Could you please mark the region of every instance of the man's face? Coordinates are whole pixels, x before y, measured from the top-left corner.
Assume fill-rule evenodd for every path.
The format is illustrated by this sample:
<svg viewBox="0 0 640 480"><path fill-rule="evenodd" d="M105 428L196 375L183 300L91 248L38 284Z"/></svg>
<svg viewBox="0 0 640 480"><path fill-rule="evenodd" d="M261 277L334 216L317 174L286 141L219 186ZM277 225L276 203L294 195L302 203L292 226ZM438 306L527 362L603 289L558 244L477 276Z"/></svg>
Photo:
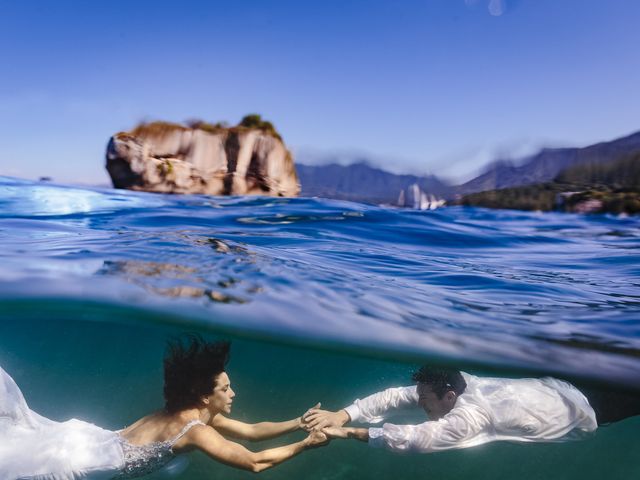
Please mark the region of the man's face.
<svg viewBox="0 0 640 480"><path fill-rule="evenodd" d="M418 383L417 390L419 397L418 403L426 413L430 420L438 420L448 413L454 407L456 400L456 394L452 391L447 391L440 399L433 391L430 385L422 383Z"/></svg>

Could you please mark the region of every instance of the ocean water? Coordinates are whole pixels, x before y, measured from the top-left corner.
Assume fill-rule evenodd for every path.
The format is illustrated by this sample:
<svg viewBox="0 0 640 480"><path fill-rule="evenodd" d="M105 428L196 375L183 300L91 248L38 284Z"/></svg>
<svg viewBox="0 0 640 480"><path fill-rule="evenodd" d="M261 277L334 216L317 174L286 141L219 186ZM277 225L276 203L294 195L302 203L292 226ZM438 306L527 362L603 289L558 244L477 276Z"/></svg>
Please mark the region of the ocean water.
<svg viewBox="0 0 640 480"><path fill-rule="evenodd" d="M578 384L640 393L640 217L592 216L453 208L424 212L331 200L236 197L176 196L65 186L0 177L0 364L15 377L32 409L57 420L79 417L108 428L118 429L161 406L161 361L166 340L184 331L233 340L229 372L236 394L233 417L249 421L292 419L320 400L327 409L340 409L354 399L387 387L408 384L412 369L425 362L456 366L476 374L500 376L554 375ZM353 441L334 441L260 475L266 478L342 479L431 477L452 479L633 478L640 476L640 417L599 429L596 434L580 442L541 444L495 443L476 448L426 455L397 455ZM247 478L251 475L191 454L186 469L171 479ZM417 423L425 420L419 411L397 420ZM259 448L283 443L282 439L255 445ZM284 441L302 438L300 431Z"/></svg>

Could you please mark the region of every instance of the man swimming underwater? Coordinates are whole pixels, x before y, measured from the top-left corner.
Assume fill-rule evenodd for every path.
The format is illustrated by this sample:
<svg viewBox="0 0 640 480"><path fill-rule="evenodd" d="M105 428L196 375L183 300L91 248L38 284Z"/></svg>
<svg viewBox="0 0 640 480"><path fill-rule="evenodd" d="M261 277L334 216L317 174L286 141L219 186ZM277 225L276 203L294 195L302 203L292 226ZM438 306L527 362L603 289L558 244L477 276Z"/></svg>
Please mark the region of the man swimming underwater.
<svg viewBox="0 0 640 480"><path fill-rule="evenodd" d="M309 429L321 429L329 436L335 438L351 438L367 442L372 446L385 447L394 451L428 452L471 447L494 441L545 442L575 438L596 430L600 425L640 414L639 398L622 394L585 394L569 383L550 377L538 379L514 379L479 377L455 370L424 366L414 373L412 379L416 385L388 389L358 400L341 410L333 412L315 408L305 412L304 419ZM382 421L389 412L400 408L418 405L425 411L429 420L419 425L398 425L386 423L380 428L343 427L348 422L376 423Z"/></svg>

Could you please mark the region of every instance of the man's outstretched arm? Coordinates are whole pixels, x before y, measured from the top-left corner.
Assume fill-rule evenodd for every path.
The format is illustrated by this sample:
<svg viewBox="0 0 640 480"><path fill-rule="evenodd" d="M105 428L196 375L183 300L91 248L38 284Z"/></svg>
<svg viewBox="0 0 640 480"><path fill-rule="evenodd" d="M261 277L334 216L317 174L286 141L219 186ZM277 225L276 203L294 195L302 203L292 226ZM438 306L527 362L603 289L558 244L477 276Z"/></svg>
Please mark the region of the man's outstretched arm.
<svg viewBox="0 0 640 480"><path fill-rule="evenodd" d="M347 427L328 427L324 428L322 432L329 438L352 439L361 440L359 441L368 442L369 438L369 429L365 428Z"/></svg>
<svg viewBox="0 0 640 480"><path fill-rule="evenodd" d="M330 438L353 439L367 442L370 446L384 448L398 452L407 452L426 453L468 447L482 444L493 440L491 422L480 408L459 408L455 413L450 413L438 421L428 421L418 425L398 425L387 423L381 428L328 427L321 431Z"/></svg>
<svg viewBox="0 0 640 480"><path fill-rule="evenodd" d="M340 427L349 422L356 421L375 423L381 422L385 417L388 411L409 406L418 406L418 395L415 384L411 386L390 388L362 399L358 399L352 404L338 411L330 411L313 408L307 411L303 416L303 420L309 429L319 429L327 427Z"/></svg>

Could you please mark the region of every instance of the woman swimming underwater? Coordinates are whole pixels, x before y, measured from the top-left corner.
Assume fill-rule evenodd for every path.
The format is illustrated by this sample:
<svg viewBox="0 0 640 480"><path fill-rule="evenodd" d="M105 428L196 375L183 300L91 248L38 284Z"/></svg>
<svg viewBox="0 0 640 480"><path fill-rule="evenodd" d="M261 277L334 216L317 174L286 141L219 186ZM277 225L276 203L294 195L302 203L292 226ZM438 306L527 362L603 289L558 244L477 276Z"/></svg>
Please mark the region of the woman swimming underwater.
<svg viewBox="0 0 640 480"><path fill-rule="evenodd" d="M10 376L0 367L0 477L4 480L30 479L47 480L75 480L80 479L101 480L137 478L158 470L179 454L199 449L215 460L237 468L259 472L291 458L306 449L326 444L328 440L322 432L312 432L303 440L279 447L253 452L225 437L254 441L272 438L303 428L301 417L286 421L249 424L228 418L235 395L225 369L229 356L230 343L226 342L206 342L198 337L191 336L181 341L170 342L164 360L164 409L144 417L122 430L116 432L103 429L90 423L74 419L64 422L56 422L43 417L29 409L19 388Z"/></svg>

